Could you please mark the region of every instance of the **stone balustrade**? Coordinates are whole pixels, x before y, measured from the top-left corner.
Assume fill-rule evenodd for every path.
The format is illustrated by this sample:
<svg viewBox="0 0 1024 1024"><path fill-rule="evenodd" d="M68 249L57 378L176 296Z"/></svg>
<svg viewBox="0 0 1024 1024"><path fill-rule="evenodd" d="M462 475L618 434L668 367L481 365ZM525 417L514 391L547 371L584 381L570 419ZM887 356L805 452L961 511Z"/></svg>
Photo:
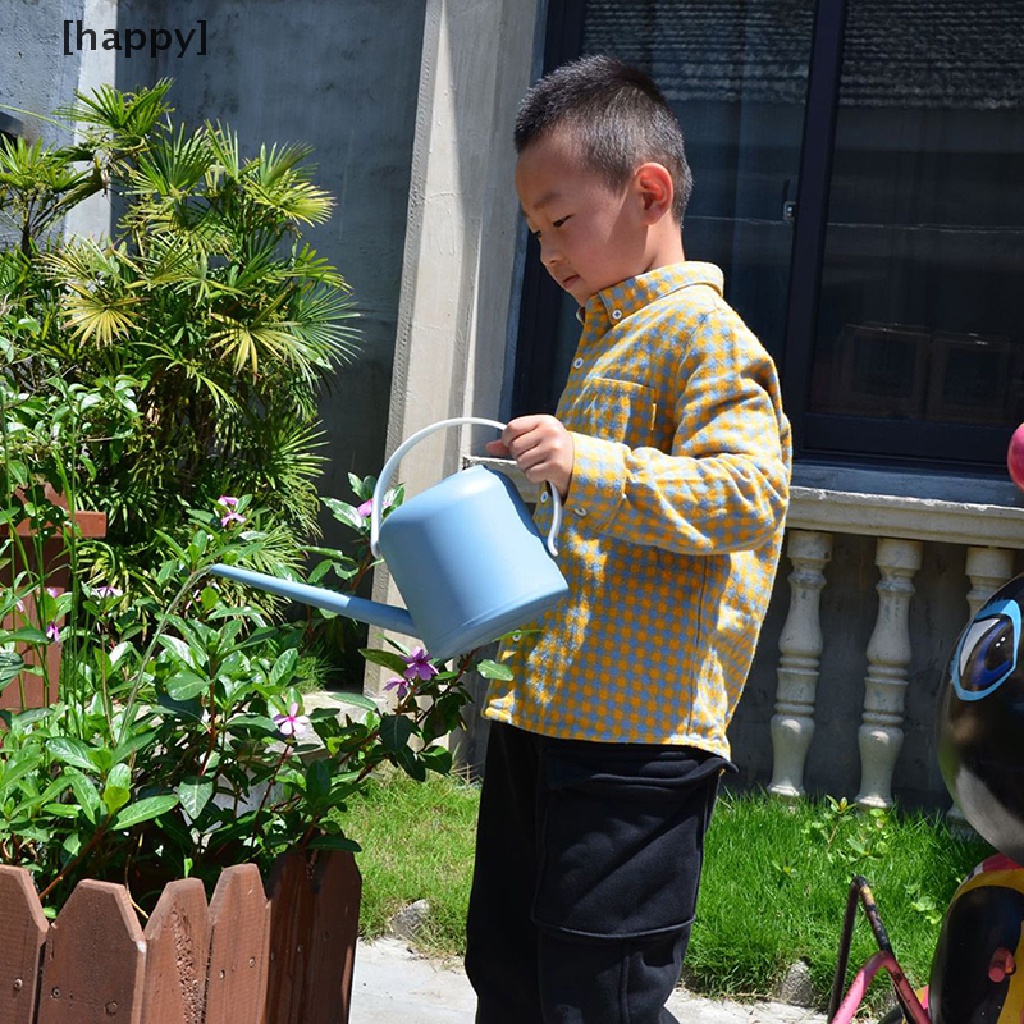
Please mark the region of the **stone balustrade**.
<svg viewBox="0 0 1024 1024"><path fill-rule="evenodd" d="M894 768L903 740L903 721L908 667L912 652L908 616L914 593L914 575L921 566L925 541L957 544L965 549L965 576L970 585L965 618L976 613L990 594L1013 575L1014 549L1024 548L1024 509L1011 506L849 492L793 486L787 524L786 560L791 564L789 610L780 645L775 713L771 723L774 764L769 791L788 799L804 794L803 771L814 726L817 667L823 642L818 610L835 533L875 536L876 544L875 564L879 572L877 618L867 649L862 718L859 729L860 783L856 801L864 807L888 807L892 802L891 788ZM955 805L949 813L955 821L964 821Z"/></svg>

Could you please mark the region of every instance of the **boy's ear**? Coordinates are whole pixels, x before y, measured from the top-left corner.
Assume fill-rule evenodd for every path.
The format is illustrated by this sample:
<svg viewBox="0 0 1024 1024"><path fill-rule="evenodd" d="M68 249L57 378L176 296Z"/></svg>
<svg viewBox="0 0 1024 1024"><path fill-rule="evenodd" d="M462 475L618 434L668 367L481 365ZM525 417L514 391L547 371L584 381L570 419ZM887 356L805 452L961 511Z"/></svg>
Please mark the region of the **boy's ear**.
<svg viewBox="0 0 1024 1024"><path fill-rule="evenodd" d="M643 218L645 222L653 224L665 216L671 214L674 192L674 184L671 174L664 165L654 162L648 162L639 166L634 175L634 183L643 204Z"/></svg>

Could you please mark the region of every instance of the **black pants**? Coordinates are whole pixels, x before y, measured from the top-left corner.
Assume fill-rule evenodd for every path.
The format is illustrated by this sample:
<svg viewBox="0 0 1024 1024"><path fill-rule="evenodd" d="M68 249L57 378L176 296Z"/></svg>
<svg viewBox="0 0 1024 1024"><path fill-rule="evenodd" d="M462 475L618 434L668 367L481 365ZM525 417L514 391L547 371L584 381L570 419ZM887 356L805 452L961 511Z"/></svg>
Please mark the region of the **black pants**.
<svg viewBox="0 0 1024 1024"><path fill-rule="evenodd" d="M490 730L477 834L476 862L468 916L466 970L478 997L477 1024L668 1024L676 1020L663 1006L678 981L696 907L704 840L725 759L687 748L554 740L495 723Z"/></svg>

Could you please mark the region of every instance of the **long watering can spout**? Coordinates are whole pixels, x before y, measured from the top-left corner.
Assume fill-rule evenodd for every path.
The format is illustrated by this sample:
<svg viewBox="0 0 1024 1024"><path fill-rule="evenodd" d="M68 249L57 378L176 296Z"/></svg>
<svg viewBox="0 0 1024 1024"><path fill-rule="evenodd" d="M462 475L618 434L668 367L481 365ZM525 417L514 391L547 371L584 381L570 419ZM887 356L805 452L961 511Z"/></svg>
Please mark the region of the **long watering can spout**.
<svg viewBox="0 0 1024 1024"><path fill-rule="evenodd" d="M343 594L323 588L278 578L270 575L217 563L208 570L213 575L224 577L304 604L314 606L404 635L418 636L413 621L407 610L385 604Z"/></svg>

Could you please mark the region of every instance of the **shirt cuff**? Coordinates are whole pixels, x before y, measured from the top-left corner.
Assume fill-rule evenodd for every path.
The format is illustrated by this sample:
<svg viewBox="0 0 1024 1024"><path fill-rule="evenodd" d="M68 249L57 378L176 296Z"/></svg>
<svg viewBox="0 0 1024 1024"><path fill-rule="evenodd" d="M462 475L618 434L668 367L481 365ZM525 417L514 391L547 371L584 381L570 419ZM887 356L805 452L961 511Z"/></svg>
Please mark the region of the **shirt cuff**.
<svg viewBox="0 0 1024 1024"><path fill-rule="evenodd" d="M627 450L626 445L572 432L574 459L570 488L565 501L565 514L575 522L577 528L597 533L615 513L625 498L626 472L625 458Z"/></svg>

